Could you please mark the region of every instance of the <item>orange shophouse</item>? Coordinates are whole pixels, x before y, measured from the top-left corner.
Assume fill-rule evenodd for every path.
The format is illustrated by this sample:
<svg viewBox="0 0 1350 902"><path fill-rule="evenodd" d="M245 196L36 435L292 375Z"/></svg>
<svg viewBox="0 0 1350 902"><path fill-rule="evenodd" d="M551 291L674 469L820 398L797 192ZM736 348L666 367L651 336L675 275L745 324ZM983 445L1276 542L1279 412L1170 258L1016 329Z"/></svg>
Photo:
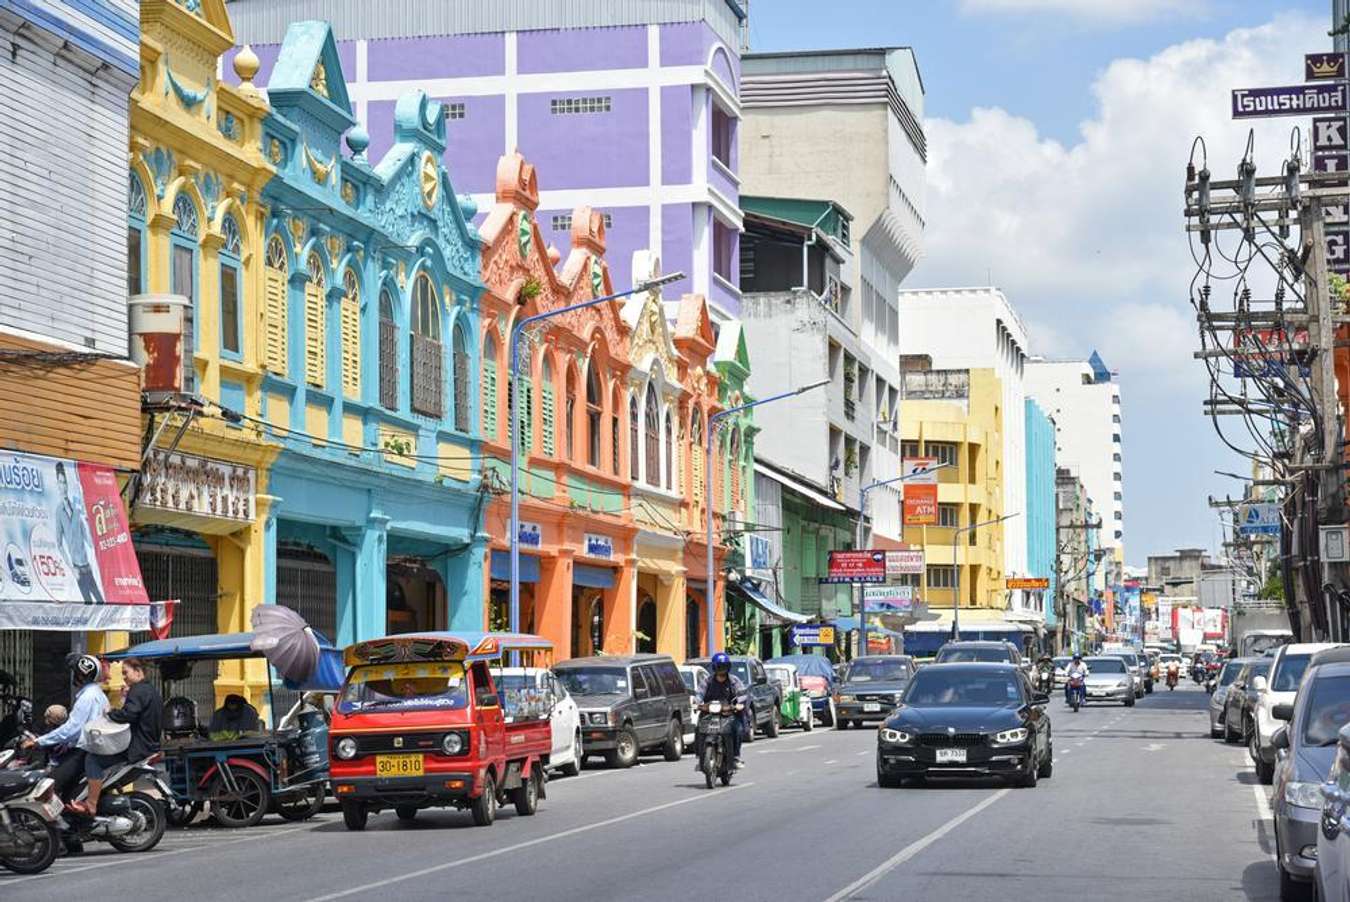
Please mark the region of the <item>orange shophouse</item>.
<svg viewBox="0 0 1350 902"><path fill-rule="evenodd" d="M487 621L494 629L508 626L509 580L510 391L520 391L520 628L552 639L557 658L634 651L635 536L626 465L630 454L626 408L628 331L615 301L538 323L521 343L522 370L513 387L509 374L511 328L521 318L614 293L605 259L604 217L585 206L574 210L570 251L560 270L561 252L545 245L534 214L540 200L534 167L515 152L500 158L495 201L482 226L483 326L482 422L485 480L494 491L486 507L485 528L490 535L489 566L485 568Z"/></svg>

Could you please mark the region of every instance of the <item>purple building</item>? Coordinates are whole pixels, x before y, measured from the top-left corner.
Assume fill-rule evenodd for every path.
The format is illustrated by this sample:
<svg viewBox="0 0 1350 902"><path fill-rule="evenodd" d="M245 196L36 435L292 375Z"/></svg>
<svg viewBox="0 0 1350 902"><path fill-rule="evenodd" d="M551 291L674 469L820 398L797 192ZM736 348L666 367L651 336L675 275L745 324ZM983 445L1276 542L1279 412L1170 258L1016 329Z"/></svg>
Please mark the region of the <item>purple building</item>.
<svg viewBox="0 0 1350 902"><path fill-rule="evenodd" d="M739 0L578 0L522 3L497 0L378 2L371 0L231 0L229 8L239 42L250 43L264 64L257 83L266 83L279 44L291 20L321 18L332 24L356 117L372 137L368 156L377 160L393 142L394 102L410 88L420 88L444 105L449 137L444 159L459 190L472 194L483 212L491 208L497 159L517 148L538 168L541 200L537 218L547 237L566 254L572 209L581 202L605 213L614 285L630 286L632 252L659 248L663 270L689 274L667 294L705 293L719 319L740 314L738 132L741 113L739 45L746 14Z"/></svg>

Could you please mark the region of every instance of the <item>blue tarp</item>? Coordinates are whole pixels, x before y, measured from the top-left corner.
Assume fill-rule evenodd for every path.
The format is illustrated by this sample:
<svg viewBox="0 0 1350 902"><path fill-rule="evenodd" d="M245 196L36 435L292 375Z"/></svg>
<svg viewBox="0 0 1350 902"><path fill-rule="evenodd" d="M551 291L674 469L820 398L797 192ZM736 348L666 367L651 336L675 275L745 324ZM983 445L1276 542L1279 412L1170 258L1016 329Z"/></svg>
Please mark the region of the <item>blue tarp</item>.
<svg viewBox="0 0 1350 902"><path fill-rule="evenodd" d="M594 588L612 588L615 583L615 569L583 564L575 564L573 570L573 584Z"/></svg>
<svg viewBox="0 0 1350 902"><path fill-rule="evenodd" d="M506 551L495 550L491 552L490 567L491 578L500 581L510 581L510 553ZM520 574L519 578L521 582L537 583L540 578L540 567L539 558L533 555L521 553L519 557Z"/></svg>
<svg viewBox="0 0 1350 902"><path fill-rule="evenodd" d="M821 655L800 653L776 657L764 663L773 664L788 664L795 665L800 676L813 676L826 678L832 685L835 679L833 665L829 659Z"/></svg>

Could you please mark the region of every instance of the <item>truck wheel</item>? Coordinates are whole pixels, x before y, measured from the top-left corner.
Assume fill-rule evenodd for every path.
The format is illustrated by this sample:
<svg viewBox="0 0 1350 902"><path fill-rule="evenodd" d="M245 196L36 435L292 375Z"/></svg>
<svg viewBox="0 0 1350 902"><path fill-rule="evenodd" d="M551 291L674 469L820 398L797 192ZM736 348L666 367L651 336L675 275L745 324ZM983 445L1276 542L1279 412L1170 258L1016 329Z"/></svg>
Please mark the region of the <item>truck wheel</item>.
<svg viewBox="0 0 1350 902"><path fill-rule="evenodd" d="M673 718L670 723L669 735L663 747L663 756L666 761L675 762L680 760L684 752L683 731L679 718Z"/></svg>
<svg viewBox="0 0 1350 902"><path fill-rule="evenodd" d="M539 799L539 782L538 769L534 767L528 777L519 788L513 790L513 800L517 814L521 816L531 816L536 813Z"/></svg>
<svg viewBox="0 0 1350 902"><path fill-rule="evenodd" d="M580 775L584 755L580 731L578 731L574 738L573 752L574 756L572 761L564 765L559 769L564 776L573 777Z"/></svg>
<svg viewBox="0 0 1350 902"><path fill-rule="evenodd" d="M400 821L407 822L413 822L416 817L418 809L415 805L399 805L394 808L397 817Z"/></svg>
<svg viewBox="0 0 1350 902"><path fill-rule="evenodd" d="M363 831L366 827L368 819L368 810L365 804L361 802L349 802L343 801L341 805L344 824L349 831Z"/></svg>
<svg viewBox="0 0 1350 902"><path fill-rule="evenodd" d="M617 735L615 748L605 753L607 763L612 767L628 768L633 766L637 761L639 752L636 736L631 726L622 729Z"/></svg>
<svg viewBox="0 0 1350 902"><path fill-rule="evenodd" d="M778 738L780 731L780 716L778 708L774 708L771 712L768 724L766 726L765 733L768 738Z"/></svg>
<svg viewBox="0 0 1350 902"><path fill-rule="evenodd" d="M493 824L497 810L497 787L493 775L489 772L485 777L482 791L478 797L472 800L471 811L474 823L478 826L489 826Z"/></svg>

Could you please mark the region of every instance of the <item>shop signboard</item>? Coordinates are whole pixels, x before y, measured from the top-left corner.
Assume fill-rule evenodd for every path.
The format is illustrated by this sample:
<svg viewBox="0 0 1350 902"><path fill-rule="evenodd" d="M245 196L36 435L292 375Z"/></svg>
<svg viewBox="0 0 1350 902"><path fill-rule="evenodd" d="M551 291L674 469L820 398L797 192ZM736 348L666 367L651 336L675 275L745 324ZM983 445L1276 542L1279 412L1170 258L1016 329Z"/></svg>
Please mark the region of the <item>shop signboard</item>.
<svg viewBox="0 0 1350 902"><path fill-rule="evenodd" d="M887 577L892 578L907 575L918 575L923 573L925 557L923 548L915 549L890 550L886 552L886 569Z"/></svg>
<svg viewBox="0 0 1350 902"><path fill-rule="evenodd" d="M11 452L0 459L0 629L26 629L66 631L105 630L143 631L150 628L150 607L135 554L115 472L109 466Z"/></svg>
<svg viewBox="0 0 1350 902"><path fill-rule="evenodd" d="M520 546L537 549L541 547L542 537L542 530L538 523L526 521L519 522L518 541Z"/></svg>
<svg viewBox="0 0 1350 902"><path fill-rule="evenodd" d="M937 474L933 469L938 463L937 458L927 457L907 458L902 460L903 490L903 524L907 526L917 526L934 525L938 523L938 497Z"/></svg>
<svg viewBox="0 0 1350 902"><path fill-rule="evenodd" d="M184 514L243 523L251 522L255 516L256 472L252 467L181 453L155 450L148 457L142 470L142 483L135 500L138 507L178 514Z"/></svg>
<svg viewBox="0 0 1350 902"><path fill-rule="evenodd" d="M749 562L748 566L750 570L765 571L771 569L771 546L769 540L765 537L752 534L748 536L748 556Z"/></svg>
<svg viewBox="0 0 1350 902"><path fill-rule="evenodd" d="M600 534L584 533L585 553L588 557L608 559L612 558L613 554L612 538Z"/></svg>
<svg viewBox="0 0 1350 902"><path fill-rule="evenodd" d="M864 610L870 613L894 613L907 614L911 612L914 601L914 588L910 586L896 585L864 586L862 591L863 595Z"/></svg>
<svg viewBox="0 0 1350 902"><path fill-rule="evenodd" d="M1301 85L1232 89L1231 94L1232 118L1237 119L1312 115L1347 111L1347 84L1343 82L1316 82Z"/></svg>
<svg viewBox="0 0 1350 902"><path fill-rule="evenodd" d="M1239 508L1239 516L1238 533L1243 536L1260 535L1279 535L1281 530L1280 506L1272 502L1246 503Z"/></svg>
<svg viewBox="0 0 1350 902"><path fill-rule="evenodd" d="M835 627L829 625L811 624L798 624L790 628L790 642L799 647L822 646L833 646L835 642Z"/></svg>
<svg viewBox="0 0 1350 902"><path fill-rule="evenodd" d="M886 579L886 553L881 550L870 550L859 550L829 551L827 576L820 580L824 583L883 583Z"/></svg>
<svg viewBox="0 0 1350 902"><path fill-rule="evenodd" d="M1010 590L1044 590L1049 588L1049 579L1044 577L1006 577L1005 582L1006 588Z"/></svg>

